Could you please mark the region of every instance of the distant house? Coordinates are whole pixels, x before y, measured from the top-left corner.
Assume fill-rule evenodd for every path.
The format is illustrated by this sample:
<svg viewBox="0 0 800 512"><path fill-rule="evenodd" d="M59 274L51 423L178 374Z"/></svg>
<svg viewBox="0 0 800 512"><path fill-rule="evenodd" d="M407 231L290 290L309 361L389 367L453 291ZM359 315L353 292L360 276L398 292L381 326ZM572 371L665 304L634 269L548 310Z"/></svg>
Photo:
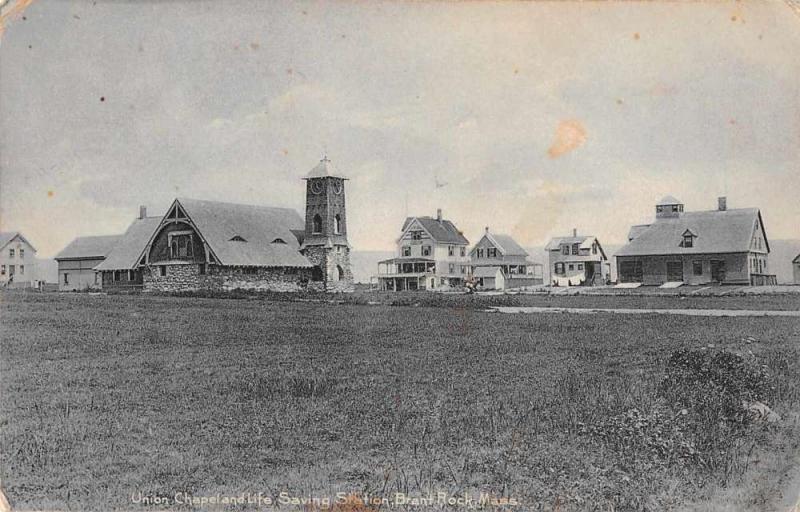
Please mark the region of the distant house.
<svg viewBox="0 0 800 512"><path fill-rule="evenodd" d="M794 283L796 284L800 284L800 254L797 254L799 255L795 257L793 261L793 271Z"/></svg>
<svg viewBox="0 0 800 512"><path fill-rule="evenodd" d="M628 237L629 242L616 253L619 282L635 282L647 285L660 285L670 281L694 285L717 283L751 285L776 284L775 275L769 273L768 263L769 245L760 211L756 208L728 209L726 197L719 198L717 210L685 212L683 203L669 195L656 205L656 218L652 224L632 227Z"/></svg>
<svg viewBox="0 0 800 512"><path fill-rule="evenodd" d="M26 238L19 232L0 232L0 287L30 287L36 279L36 250Z"/></svg>
<svg viewBox="0 0 800 512"><path fill-rule="evenodd" d="M608 280L610 275L610 264L599 240L594 236L579 236L576 229L571 236L553 238L545 248L548 254L548 271L550 284L558 286L597 285L605 284Z"/></svg>
<svg viewBox="0 0 800 512"><path fill-rule="evenodd" d="M502 290L506 289L506 278L500 266L479 266L474 269L472 276L476 283L481 289L490 290Z"/></svg>
<svg viewBox="0 0 800 512"><path fill-rule="evenodd" d="M484 234L469 252L472 277L480 284L482 280L484 289L488 287L485 283L495 268L500 269L504 279L496 281L503 286L492 286L496 289L515 288L537 284L542 284L541 266L528 260L529 253L522 247L509 235L491 232L486 226Z"/></svg>
<svg viewBox="0 0 800 512"><path fill-rule="evenodd" d="M470 261L467 251L468 241L452 222L442 217L441 208L435 217L408 217L403 224L400 237L396 241L396 257L379 262L377 279L380 289L396 291L407 290L430 290L446 287L458 287L464 285L469 269Z"/></svg>
<svg viewBox="0 0 800 512"><path fill-rule="evenodd" d="M59 253L54 258L58 264L59 291L70 291L101 288L101 283L93 268L102 262L120 239L122 235L110 235L108 236L89 236L76 238Z"/></svg>
<svg viewBox="0 0 800 512"><path fill-rule="evenodd" d="M145 209L142 205L138 219L133 222L108 254L106 258L93 269L99 274L99 280L104 290L122 289L126 290L139 289L143 288L143 280L141 264L143 259L143 252L149 240L161 222L162 216L148 217Z"/></svg>

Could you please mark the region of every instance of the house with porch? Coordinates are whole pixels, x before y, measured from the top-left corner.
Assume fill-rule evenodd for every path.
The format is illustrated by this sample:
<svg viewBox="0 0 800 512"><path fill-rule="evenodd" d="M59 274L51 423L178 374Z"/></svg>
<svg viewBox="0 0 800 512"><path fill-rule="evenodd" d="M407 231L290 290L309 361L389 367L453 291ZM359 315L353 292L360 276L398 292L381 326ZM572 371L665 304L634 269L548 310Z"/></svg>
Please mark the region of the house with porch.
<svg viewBox="0 0 800 512"><path fill-rule="evenodd" d="M469 271L470 260L467 250L469 243L460 230L449 220L443 218L441 208L435 216L408 217L403 224L400 237L396 241L396 256L379 262L377 278L379 289L390 291L417 290L430 290L456 288L464 285Z"/></svg>
<svg viewBox="0 0 800 512"><path fill-rule="evenodd" d="M776 276L770 273L768 259L770 248L760 210L756 208L728 209L726 197L719 197L716 210L696 211L685 211L683 203L670 195L656 204L655 219L652 224L634 226L628 236L629 242L615 254L619 283L640 283L646 285L662 285L666 283L679 283L698 285L714 283L748 285L776 284Z"/></svg>
<svg viewBox="0 0 800 512"><path fill-rule="evenodd" d="M608 282L610 274L610 264L601 244L597 237L588 235L578 235L576 228L570 236L553 238L545 247L548 257L548 281L551 286L589 286L602 285Z"/></svg>
<svg viewBox="0 0 800 512"><path fill-rule="evenodd" d="M482 237L473 247L470 251L470 273L477 286L486 289L499 289L514 288L542 284L541 266L528 260L529 253L509 235L500 233L492 233L487 226ZM501 272L501 277L496 279L497 271Z"/></svg>

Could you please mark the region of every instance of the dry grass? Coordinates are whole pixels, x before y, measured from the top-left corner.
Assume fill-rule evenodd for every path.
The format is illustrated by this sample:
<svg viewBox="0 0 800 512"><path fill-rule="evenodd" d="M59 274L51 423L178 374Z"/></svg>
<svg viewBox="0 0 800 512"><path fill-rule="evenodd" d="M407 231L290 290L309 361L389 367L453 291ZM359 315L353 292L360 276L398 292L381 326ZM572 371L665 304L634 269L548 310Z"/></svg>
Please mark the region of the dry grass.
<svg viewBox="0 0 800 512"><path fill-rule="evenodd" d="M484 491L517 499L525 509L596 510L666 510L724 495L724 488L753 489L735 501L762 510L766 486L759 478L786 465L797 449L798 427L793 414L800 400L797 371L800 320L789 318L712 318L651 316L497 315L466 308L464 302L446 307L401 307L258 300L116 296L7 294L1 296L0 480L13 503L27 508L132 509L131 493L172 497L179 490L195 495L234 494L245 491L319 496L345 492L373 494ZM723 429L713 444L703 437L714 420L701 410L690 411L691 422L671 423L674 406L659 390L668 361L676 349L712 345L715 350L748 351L770 370L772 406L786 419L777 425ZM698 457L650 449L659 439L698 450ZM627 439L618 435L643 417L659 427ZM611 437L593 434L590 427L613 432Z"/></svg>

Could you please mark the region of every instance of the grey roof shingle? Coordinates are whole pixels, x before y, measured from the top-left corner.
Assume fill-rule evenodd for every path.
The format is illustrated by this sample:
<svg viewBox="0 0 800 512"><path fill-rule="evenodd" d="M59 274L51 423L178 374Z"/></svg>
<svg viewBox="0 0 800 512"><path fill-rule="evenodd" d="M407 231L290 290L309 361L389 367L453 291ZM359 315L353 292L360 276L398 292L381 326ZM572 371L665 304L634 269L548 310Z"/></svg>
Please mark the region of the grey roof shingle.
<svg viewBox="0 0 800 512"><path fill-rule="evenodd" d="M409 225L416 219L431 236L436 242L445 243L449 243L459 245L468 245L469 243L462 233L455 226L451 221L444 219L440 220L427 216L421 217L408 217L405 221L402 228L402 232L405 232Z"/></svg>
<svg viewBox="0 0 800 512"><path fill-rule="evenodd" d="M100 271L105 270L126 270L133 269L138 265L140 257L150 238L161 222L162 217L147 217L142 219L138 218L134 221L120 238L118 242L107 255L106 259L96 266L94 270Z"/></svg>
<svg viewBox="0 0 800 512"><path fill-rule="evenodd" d="M77 237L61 251L55 256L54 260L83 259L95 259L104 258L113 248L120 239L122 235L108 235L104 236L95 236Z"/></svg>
<svg viewBox="0 0 800 512"><path fill-rule="evenodd" d="M755 222L760 220L760 211L756 208L720 210L681 213L679 217L657 218L654 223L639 232L635 238L616 253L616 256L660 255L673 254L694 254L746 252L750 250ZM691 247L686 248L680 246L684 233L688 230L696 236ZM769 252L768 241L766 247Z"/></svg>
<svg viewBox="0 0 800 512"><path fill-rule="evenodd" d="M9 232L0 232L0 249L1 249L10 242L16 237L19 236L23 241L29 245L34 252L36 251L35 247L18 231L11 231Z"/></svg>
<svg viewBox="0 0 800 512"><path fill-rule="evenodd" d="M293 231L305 230L304 222L296 210L288 208L279 208L190 199L178 199L177 201L195 225L221 264L233 266L302 267L313 267L308 259L299 252L300 245ZM231 240L237 236L243 238L244 242ZM279 239L285 243L272 243Z"/></svg>
<svg viewBox="0 0 800 512"><path fill-rule="evenodd" d="M505 256L529 256L528 252L517 243L510 235L504 234L489 233L489 236L494 240L497 247Z"/></svg>

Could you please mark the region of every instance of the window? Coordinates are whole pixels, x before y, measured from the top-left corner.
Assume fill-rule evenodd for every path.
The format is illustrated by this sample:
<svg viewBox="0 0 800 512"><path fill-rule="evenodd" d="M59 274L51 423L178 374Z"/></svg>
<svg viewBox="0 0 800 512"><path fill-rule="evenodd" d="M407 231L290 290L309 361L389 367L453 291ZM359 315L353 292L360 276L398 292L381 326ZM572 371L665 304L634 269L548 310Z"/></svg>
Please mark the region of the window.
<svg viewBox="0 0 800 512"><path fill-rule="evenodd" d="M686 248L690 248L693 247L693 235L689 234L686 234L683 236L682 247Z"/></svg>
<svg viewBox="0 0 800 512"><path fill-rule="evenodd" d="M565 255L569 255L570 253L570 247L567 245L563 245L562 248L562 254Z"/></svg>
<svg viewBox="0 0 800 512"><path fill-rule="evenodd" d="M68 273L64 273L63 276L63 284L68 285L69 283L69 275Z"/></svg>
<svg viewBox="0 0 800 512"><path fill-rule="evenodd" d="M190 232L182 231L169 233L170 257L172 259L193 259L193 248L192 233Z"/></svg>
<svg viewBox="0 0 800 512"><path fill-rule="evenodd" d="M596 241L592 246L592 254L597 254L598 250L598 247Z"/></svg>
<svg viewBox="0 0 800 512"><path fill-rule="evenodd" d="M431 247L429 246L422 246L422 256L430 256L431 252Z"/></svg>
<svg viewBox="0 0 800 512"><path fill-rule="evenodd" d="M497 256L497 249L493 247L489 248L487 248L487 257L492 258L496 258Z"/></svg>
<svg viewBox="0 0 800 512"><path fill-rule="evenodd" d="M409 246L403 246L402 251L402 255L405 257L410 257L411 255L411 247Z"/></svg>
<svg viewBox="0 0 800 512"><path fill-rule="evenodd" d="M160 267L159 265L160 276L164 277L165 276L167 275L167 269L166 265L161 265Z"/></svg>
<svg viewBox="0 0 800 512"><path fill-rule="evenodd" d="M10 258L14 258L15 256L15 249L11 248L9 250L9 256Z"/></svg>
<svg viewBox="0 0 800 512"><path fill-rule="evenodd" d="M201 275L205 275L206 273L206 265L205 263L201 263L198 267L198 273Z"/></svg>
<svg viewBox="0 0 800 512"><path fill-rule="evenodd" d="M702 261L693 261L692 265L693 271L693 275L697 276L701 276L703 273L703 268Z"/></svg>
<svg viewBox="0 0 800 512"><path fill-rule="evenodd" d="M679 205L672 205L671 208L672 212L679 212Z"/></svg>
<svg viewBox="0 0 800 512"><path fill-rule="evenodd" d="M662 213L663 211L663 206L660 206L660 205L656 207L657 214L658 213Z"/></svg>
<svg viewBox="0 0 800 512"><path fill-rule="evenodd" d="M9 265L9 274L13 276L15 273L15 265Z"/></svg>
<svg viewBox="0 0 800 512"><path fill-rule="evenodd" d="M460 268L460 272L461 274L465 274L466 272L466 266L462 265Z"/></svg>
<svg viewBox="0 0 800 512"><path fill-rule="evenodd" d="M135 280L135 275L133 270L128 270L128 281L131 282Z"/></svg>
<svg viewBox="0 0 800 512"><path fill-rule="evenodd" d="M572 253L573 255L577 255L579 254L580 244L578 243L574 243L572 246Z"/></svg>
<svg viewBox="0 0 800 512"><path fill-rule="evenodd" d="M554 270L555 274L559 275L563 275L565 272L565 265L563 262L559 262L555 264Z"/></svg>
<svg viewBox="0 0 800 512"><path fill-rule="evenodd" d="M451 274L455 273L455 265L451 263L450 262L448 269L448 273Z"/></svg>
<svg viewBox="0 0 800 512"><path fill-rule="evenodd" d="M323 274L322 270L320 266L314 266L312 270L312 281L314 281L318 282L323 280Z"/></svg>
<svg viewBox="0 0 800 512"><path fill-rule="evenodd" d="M422 231L418 230L416 230L411 232L411 236L412 240L421 240L422 236Z"/></svg>
<svg viewBox="0 0 800 512"><path fill-rule="evenodd" d="M247 242L246 239L245 239L239 235L235 235L228 241L243 242Z"/></svg>
<svg viewBox="0 0 800 512"><path fill-rule="evenodd" d="M341 218L339 214L334 215L334 234L341 234Z"/></svg>
<svg viewBox="0 0 800 512"><path fill-rule="evenodd" d="M20 274L23 275L24 275L25 271L25 267L24 265L20 265Z"/></svg>
<svg viewBox="0 0 800 512"><path fill-rule="evenodd" d="M116 282L120 281L120 272L121 271L117 270L113 272L113 280Z"/></svg>
<svg viewBox="0 0 800 512"><path fill-rule="evenodd" d="M277 244L286 244L286 242L281 238L276 238L270 243Z"/></svg>
<svg viewBox="0 0 800 512"><path fill-rule="evenodd" d="M460 249L460 256L462 257L466 256L466 247L462 246Z"/></svg>
<svg viewBox="0 0 800 512"><path fill-rule="evenodd" d="M583 264L578 264L577 267L578 270L583 270L584 268Z"/></svg>
<svg viewBox="0 0 800 512"><path fill-rule="evenodd" d="M24 248L20 248L19 251L19 255L20 259L24 259Z"/></svg>
<svg viewBox="0 0 800 512"><path fill-rule="evenodd" d="M5 275L6 273L6 266L4 265L0 265L0 275Z"/></svg>
<svg viewBox="0 0 800 512"><path fill-rule="evenodd" d="M569 264L568 267L569 270L572 271L574 270L574 264Z"/></svg>
<svg viewBox="0 0 800 512"><path fill-rule="evenodd" d="M448 256L453 257L455 254L455 246L450 245L449 247L448 245Z"/></svg>
<svg viewBox="0 0 800 512"><path fill-rule="evenodd" d="M478 258L483 258L484 254L484 250L482 248L478 248L476 252Z"/></svg>
<svg viewBox="0 0 800 512"><path fill-rule="evenodd" d="M321 215L317 214L313 217L312 226L312 233L317 234L323 233L322 232L322 220Z"/></svg>

